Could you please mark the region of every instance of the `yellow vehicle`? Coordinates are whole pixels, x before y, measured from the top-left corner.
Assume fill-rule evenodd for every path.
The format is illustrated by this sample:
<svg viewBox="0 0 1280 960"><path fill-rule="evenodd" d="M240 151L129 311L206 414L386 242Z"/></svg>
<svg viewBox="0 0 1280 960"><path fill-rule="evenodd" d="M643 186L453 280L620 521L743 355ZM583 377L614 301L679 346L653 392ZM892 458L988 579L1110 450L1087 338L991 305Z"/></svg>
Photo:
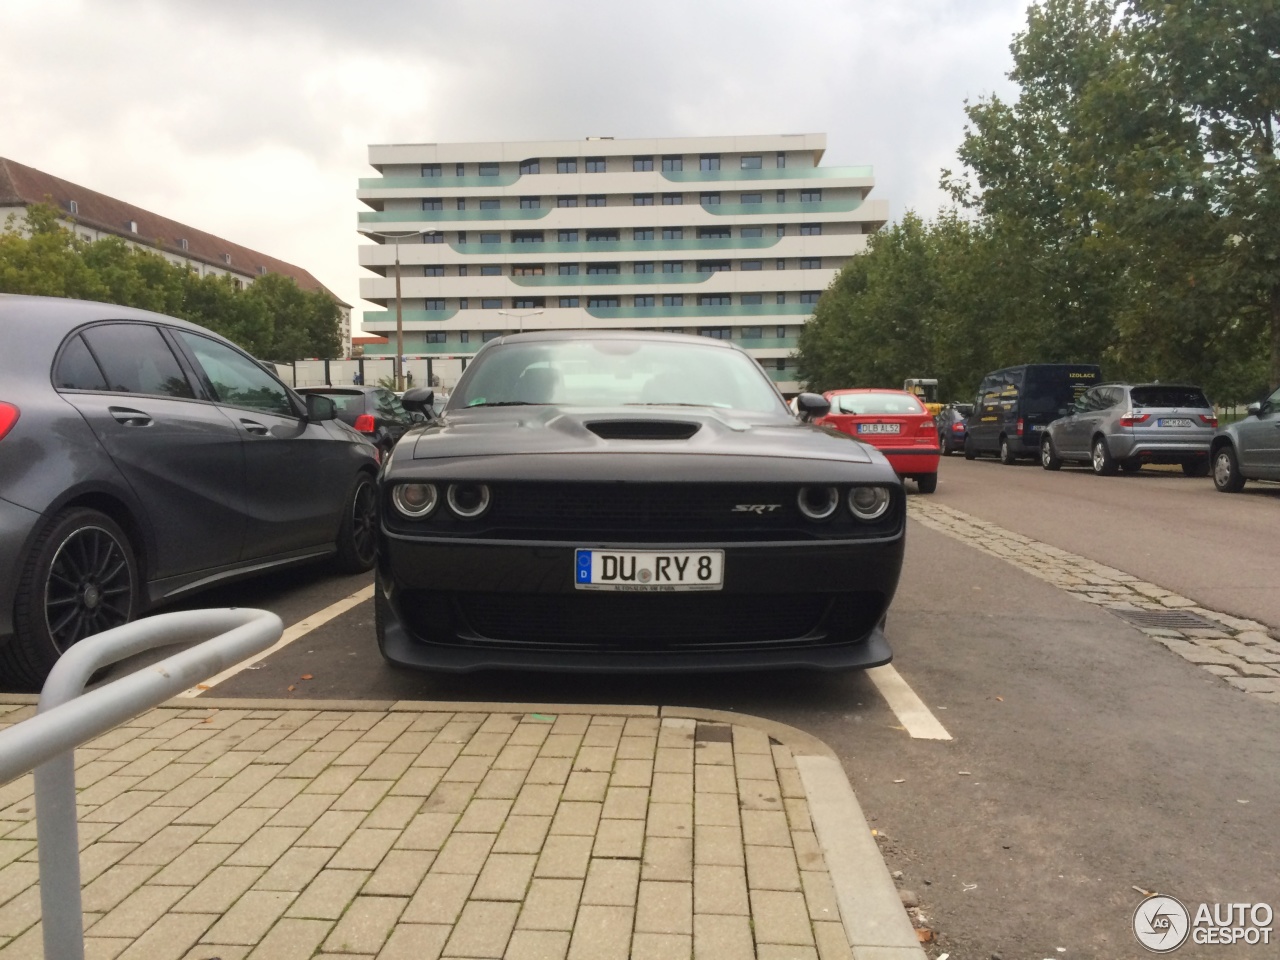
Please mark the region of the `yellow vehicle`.
<svg viewBox="0 0 1280 960"><path fill-rule="evenodd" d="M904 381L903 389L917 396L932 416L937 417L941 411L943 404L938 401L938 383L937 379L909 378Z"/></svg>

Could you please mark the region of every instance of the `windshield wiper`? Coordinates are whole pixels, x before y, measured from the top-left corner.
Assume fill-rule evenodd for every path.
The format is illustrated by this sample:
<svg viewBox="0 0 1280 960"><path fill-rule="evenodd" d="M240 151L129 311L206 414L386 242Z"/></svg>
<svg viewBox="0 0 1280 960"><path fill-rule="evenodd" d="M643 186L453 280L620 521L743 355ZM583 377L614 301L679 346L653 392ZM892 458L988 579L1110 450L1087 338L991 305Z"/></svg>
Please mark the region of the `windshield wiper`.
<svg viewBox="0 0 1280 960"><path fill-rule="evenodd" d="M474 409L484 407L498 407L522 405L547 405L540 403L525 401L514 400L512 401L498 401L470 404L463 409Z"/></svg>
<svg viewBox="0 0 1280 960"><path fill-rule="evenodd" d="M624 404L626 406L667 406L690 407L707 407L714 406L713 404L701 403L662 402L647 402L643 403L637 402Z"/></svg>

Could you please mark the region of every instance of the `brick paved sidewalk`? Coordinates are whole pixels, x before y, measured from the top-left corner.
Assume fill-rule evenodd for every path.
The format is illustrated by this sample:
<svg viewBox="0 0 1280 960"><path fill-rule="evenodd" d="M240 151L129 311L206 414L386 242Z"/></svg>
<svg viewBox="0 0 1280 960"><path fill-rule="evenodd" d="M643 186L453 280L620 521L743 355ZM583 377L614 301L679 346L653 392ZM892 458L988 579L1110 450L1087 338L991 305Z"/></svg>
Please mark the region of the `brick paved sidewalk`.
<svg viewBox="0 0 1280 960"><path fill-rule="evenodd" d="M207 704L160 707L86 745L77 755L87 957L97 960L289 960L314 956L414 960L443 958L701 960L836 960L853 956L792 752L758 727L662 715L651 707L582 713L437 712L430 704L252 709ZM0 959L42 956L32 784L29 775L0 788ZM33 707L0 704L0 727L29 716Z"/></svg>

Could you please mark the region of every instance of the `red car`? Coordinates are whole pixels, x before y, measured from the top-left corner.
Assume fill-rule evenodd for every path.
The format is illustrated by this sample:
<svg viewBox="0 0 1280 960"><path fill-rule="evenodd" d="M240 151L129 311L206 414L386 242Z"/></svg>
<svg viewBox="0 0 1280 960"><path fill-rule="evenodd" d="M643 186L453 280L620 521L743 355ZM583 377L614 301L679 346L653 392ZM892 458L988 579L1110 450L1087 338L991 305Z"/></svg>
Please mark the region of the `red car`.
<svg viewBox="0 0 1280 960"><path fill-rule="evenodd" d="M848 389L825 392L823 396L831 403L830 413L815 422L831 426L877 448L883 453L899 476L915 480L920 493L929 494L936 490L940 452L936 423L920 400L906 391L883 389Z"/></svg>

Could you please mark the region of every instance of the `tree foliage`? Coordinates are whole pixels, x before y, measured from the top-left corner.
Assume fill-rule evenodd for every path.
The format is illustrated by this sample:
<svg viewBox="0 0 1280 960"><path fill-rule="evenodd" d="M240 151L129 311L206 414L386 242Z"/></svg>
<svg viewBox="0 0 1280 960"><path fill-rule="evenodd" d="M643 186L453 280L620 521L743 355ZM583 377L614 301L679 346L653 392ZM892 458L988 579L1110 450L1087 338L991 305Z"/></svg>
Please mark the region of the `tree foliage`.
<svg viewBox="0 0 1280 960"><path fill-rule="evenodd" d="M303 291L292 278L267 273L242 290L226 275L199 276L194 271L114 237L88 242L62 226L58 209L45 203L29 206L23 232L10 223L0 233L0 292L83 299L129 306L190 320L225 336L262 360L290 362L299 357L337 357L341 350L338 304L324 291Z"/></svg>

